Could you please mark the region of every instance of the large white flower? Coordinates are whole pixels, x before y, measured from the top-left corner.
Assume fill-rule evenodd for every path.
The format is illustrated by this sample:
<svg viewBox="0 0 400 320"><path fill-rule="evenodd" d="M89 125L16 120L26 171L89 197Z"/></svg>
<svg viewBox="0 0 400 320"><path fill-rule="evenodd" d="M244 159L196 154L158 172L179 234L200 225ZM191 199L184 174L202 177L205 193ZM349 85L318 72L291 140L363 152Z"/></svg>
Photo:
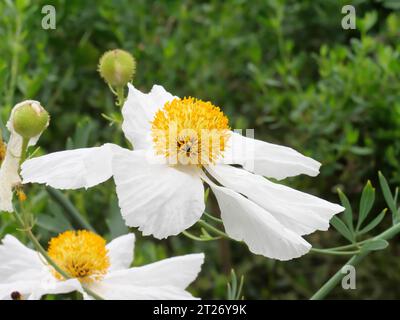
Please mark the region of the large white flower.
<svg viewBox="0 0 400 320"><path fill-rule="evenodd" d="M227 234L234 239L245 242L253 253L285 261L300 256L310 251L311 245L301 237L316 230L327 230L332 216L337 213L343 211L343 207L270 181L262 176L279 179L302 174L316 176L319 172L320 163L289 148L245 137L229 130L227 117L211 103L191 98L178 99L156 84L147 95L129 84L129 95L122 111L124 119L122 128L127 138L135 147L134 152L108 143L100 147L58 152L27 161L22 168L23 183L36 182L63 189L89 188L114 176L121 211L127 225L137 227L146 235L153 235L157 238L163 238L180 233L191 226L199 220L205 208L204 199L204 182L210 186L218 201ZM199 133L205 131L209 133L205 138Z"/></svg>
<svg viewBox="0 0 400 320"><path fill-rule="evenodd" d="M47 294L60 294L78 291L84 293L84 299L93 299L82 290L82 283L98 295L105 299L116 300L179 299L195 299L192 295L184 289L195 280L201 268L204 258L204 254L193 254L162 260L158 262L143 266L130 268L133 259L134 235L128 234L117 238L106 245L105 240L99 236L88 231L67 231L50 241L48 252L49 256L65 271L73 278L65 280L49 266L38 252L28 248L11 235L7 235L0 246L0 300L17 299L25 299L36 300Z"/></svg>

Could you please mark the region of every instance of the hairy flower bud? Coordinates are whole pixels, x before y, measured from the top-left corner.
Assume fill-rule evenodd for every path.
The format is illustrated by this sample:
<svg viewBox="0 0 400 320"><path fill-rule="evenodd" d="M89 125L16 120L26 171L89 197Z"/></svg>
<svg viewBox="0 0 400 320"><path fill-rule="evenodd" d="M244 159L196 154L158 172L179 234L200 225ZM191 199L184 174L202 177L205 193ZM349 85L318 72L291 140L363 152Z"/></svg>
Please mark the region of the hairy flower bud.
<svg viewBox="0 0 400 320"><path fill-rule="evenodd" d="M123 50L116 49L108 51L102 56L100 60L98 69L102 78L110 85L114 87L123 87L130 81L131 81L135 73L136 65L135 60L131 54Z"/></svg>
<svg viewBox="0 0 400 320"><path fill-rule="evenodd" d="M29 139L37 136L41 134L47 127L49 123L49 115L45 109L41 106L39 102L35 101L26 101L20 104L14 111L12 123L14 129L18 134L24 138Z"/></svg>

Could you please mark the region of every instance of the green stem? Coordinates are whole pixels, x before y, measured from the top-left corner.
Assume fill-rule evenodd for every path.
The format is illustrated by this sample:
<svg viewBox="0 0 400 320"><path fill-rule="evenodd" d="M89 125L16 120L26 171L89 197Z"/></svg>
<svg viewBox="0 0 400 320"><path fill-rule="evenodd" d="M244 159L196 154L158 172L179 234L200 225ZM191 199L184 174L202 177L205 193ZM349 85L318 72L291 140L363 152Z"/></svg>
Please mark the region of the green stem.
<svg viewBox="0 0 400 320"><path fill-rule="evenodd" d="M360 245L364 244L365 242L370 241L370 239L366 239L368 240L365 240L354 243L347 245L340 246L328 248L315 248L313 249L324 250L330 250L337 251L349 249L356 248L360 248Z"/></svg>
<svg viewBox="0 0 400 320"><path fill-rule="evenodd" d="M217 240L221 239L221 237L217 237L203 238L198 237L194 235L189 232L185 231L181 232L187 237L193 240L198 241L206 242L209 241Z"/></svg>
<svg viewBox="0 0 400 320"><path fill-rule="evenodd" d="M227 234L220 230L209 224L203 220L201 220L201 219L197 222L206 229L207 229L212 232L222 237L233 240L235 239L230 238Z"/></svg>
<svg viewBox="0 0 400 320"><path fill-rule="evenodd" d="M310 252L313 253L318 253L330 255L352 255L360 253L360 251L359 250L353 251L341 251L329 249L323 249L311 248Z"/></svg>
<svg viewBox="0 0 400 320"><path fill-rule="evenodd" d="M117 105L121 107L122 107L125 101L124 91L124 87L118 87L116 88L117 98Z"/></svg>
<svg viewBox="0 0 400 320"><path fill-rule="evenodd" d="M340 282L344 275L341 271L342 268L334 274L311 298L311 300L317 300L324 299L336 286ZM395 224L395 225L383 232L379 235L370 240L389 240L400 232L400 223ZM360 262L367 256L370 251L364 251L352 257L345 265L351 265L355 267Z"/></svg>
<svg viewBox="0 0 400 320"><path fill-rule="evenodd" d="M30 228L26 226L23 220L20 216L15 210L13 214L15 218L20 225L22 229L27 235L34 245L37 251L44 257L48 264L54 268L59 274L63 276L64 279L71 279L71 277L54 262L47 253L47 252L41 245L37 239L32 232ZM95 299L98 300L105 300L90 289L85 286L86 285L81 284L83 289L91 296Z"/></svg>
<svg viewBox="0 0 400 320"><path fill-rule="evenodd" d="M65 211L78 225L81 228L92 231L92 232L96 233L95 229L92 227L90 223L85 220L74 206L64 194L58 190L55 189L51 187L46 187L46 189L49 194Z"/></svg>
<svg viewBox="0 0 400 320"><path fill-rule="evenodd" d="M30 138L23 138L21 150L21 152L19 166L21 166L21 165L26 159L27 154L27 150Z"/></svg>
<svg viewBox="0 0 400 320"><path fill-rule="evenodd" d="M223 223L223 222L222 220L217 218L212 215L207 213L208 212L204 212L204 215L210 219L218 223Z"/></svg>

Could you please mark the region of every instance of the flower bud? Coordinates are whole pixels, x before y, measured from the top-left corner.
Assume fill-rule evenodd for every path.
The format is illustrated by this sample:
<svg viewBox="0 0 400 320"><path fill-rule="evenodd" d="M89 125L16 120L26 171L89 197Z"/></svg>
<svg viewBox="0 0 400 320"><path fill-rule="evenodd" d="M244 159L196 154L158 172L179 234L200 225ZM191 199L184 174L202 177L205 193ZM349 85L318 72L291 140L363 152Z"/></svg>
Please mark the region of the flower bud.
<svg viewBox="0 0 400 320"><path fill-rule="evenodd" d="M13 112L12 120L12 124L15 131L17 133L24 138L30 139L35 137L41 134L47 127L49 123L49 115L45 109L41 106L39 102L31 100L19 103Z"/></svg>
<svg viewBox="0 0 400 320"><path fill-rule="evenodd" d="M108 51L102 56L100 60L98 69L102 78L110 85L114 87L123 87L130 81L131 81L135 73L136 65L135 60L131 54L123 50L116 49Z"/></svg>

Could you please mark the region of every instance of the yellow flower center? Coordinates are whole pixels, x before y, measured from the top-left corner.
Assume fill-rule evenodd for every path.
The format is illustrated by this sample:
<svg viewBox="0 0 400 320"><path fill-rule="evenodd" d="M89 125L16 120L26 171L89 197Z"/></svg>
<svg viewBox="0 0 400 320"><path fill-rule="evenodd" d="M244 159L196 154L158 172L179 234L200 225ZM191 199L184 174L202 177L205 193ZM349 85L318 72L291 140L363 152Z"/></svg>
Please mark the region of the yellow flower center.
<svg viewBox="0 0 400 320"><path fill-rule="evenodd" d="M89 282L100 279L107 273L110 263L106 246L106 241L101 237L89 231L82 230L80 231L67 231L54 238L51 239L49 243L48 254L53 261L64 271L72 277L77 279L82 282ZM61 280L64 278L60 274L54 271L56 278Z"/></svg>
<svg viewBox="0 0 400 320"><path fill-rule="evenodd" d="M221 110L210 102L206 102L193 98L190 97L182 99L175 99L165 104L164 107L157 112L152 122L152 138L157 155L164 155L168 160L169 164L186 164L202 165L213 164L220 157L222 157L230 133L230 129L228 123L228 119Z"/></svg>

